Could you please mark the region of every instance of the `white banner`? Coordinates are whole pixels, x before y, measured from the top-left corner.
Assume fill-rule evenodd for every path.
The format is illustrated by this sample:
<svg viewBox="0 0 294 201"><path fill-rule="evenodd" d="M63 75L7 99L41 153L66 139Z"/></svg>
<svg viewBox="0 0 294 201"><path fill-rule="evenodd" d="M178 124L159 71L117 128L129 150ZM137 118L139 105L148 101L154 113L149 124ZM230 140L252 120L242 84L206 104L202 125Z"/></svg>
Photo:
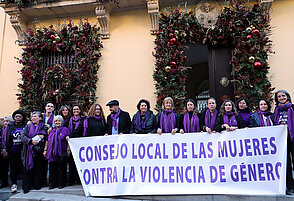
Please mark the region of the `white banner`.
<svg viewBox="0 0 294 201"><path fill-rule="evenodd" d="M272 127L241 129L235 131L209 134L205 133L181 134L172 135L168 134L159 135L155 134L145 135L140 134L134 135L120 135L97 137L73 138L68 141L70 145L83 187L86 196L145 195L192 194L236 194L259 195L272 195L285 194L287 126L276 126Z"/></svg>

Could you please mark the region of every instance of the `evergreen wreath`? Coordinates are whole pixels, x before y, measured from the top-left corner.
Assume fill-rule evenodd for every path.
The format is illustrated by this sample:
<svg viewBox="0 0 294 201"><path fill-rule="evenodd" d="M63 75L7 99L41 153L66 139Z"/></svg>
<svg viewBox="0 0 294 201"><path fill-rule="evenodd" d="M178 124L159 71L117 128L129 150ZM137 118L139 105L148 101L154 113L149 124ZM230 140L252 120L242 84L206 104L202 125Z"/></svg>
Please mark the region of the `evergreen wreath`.
<svg viewBox="0 0 294 201"><path fill-rule="evenodd" d="M96 85L98 80L97 74L99 67L98 60L101 56L99 49L103 47L98 32L98 28L94 25L93 27L86 19L83 23L82 20L76 27L70 19L67 25L61 25L59 29L54 29L52 25L48 28L36 29L38 28L28 28L25 36L23 52L21 56L18 60L23 66L20 72L23 81L18 84L21 93L17 94L20 106L24 110L28 112L42 109L42 103L49 101L61 104L67 100L75 100L71 103L79 104L85 111L95 102L96 98L95 94L97 87ZM74 67L70 68L66 67L62 64L53 64L49 66L43 71L43 64L44 56L48 53L61 53L70 55L74 61ZM54 83L60 83L58 88L54 87Z"/></svg>
<svg viewBox="0 0 294 201"><path fill-rule="evenodd" d="M187 67L184 65L186 58L184 51L187 47L184 43L193 43L200 42L212 46L228 46L232 51L232 56L231 60L232 70L231 72L236 84L235 94L237 98L242 97L249 97L249 104L255 106L260 98L264 98L271 99L273 89L267 76L269 72L268 56L271 52L271 42L269 38L270 30L270 21L268 13L262 9L260 5L256 4L250 8L240 0L236 2L231 0L230 5L224 8L219 16L215 25L210 29L201 26L192 12L182 11L178 9L161 14L159 24L159 29L156 36L155 43L156 46L154 56L156 59L155 69L153 75L155 82L156 93L157 99L156 110L160 111L162 102L165 97L169 96L174 99L176 110L181 110L184 106L184 101L186 97L186 79L188 75Z"/></svg>

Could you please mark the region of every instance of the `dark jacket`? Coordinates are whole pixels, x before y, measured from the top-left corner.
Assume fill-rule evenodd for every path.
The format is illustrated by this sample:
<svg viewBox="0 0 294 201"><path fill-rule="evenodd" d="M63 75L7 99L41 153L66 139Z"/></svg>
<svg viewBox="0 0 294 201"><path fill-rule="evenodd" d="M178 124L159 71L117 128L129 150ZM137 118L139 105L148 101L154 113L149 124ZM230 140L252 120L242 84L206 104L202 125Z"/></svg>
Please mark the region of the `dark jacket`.
<svg viewBox="0 0 294 201"><path fill-rule="evenodd" d="M130 134L131 133L143 134L152 133L156 133L157 129L157 123L155 115L150 110L150 114L147 120L146 119L146 124L145 128L140 131L140 132L138 131L136 123L137 113L133 116L132 121L132 125Z"/></svg>
<svg viewBox="0 0 294 201"><path fill-rule="evenodd" d="M256 112L252 114L249 121L249 127L260 127L259 117L258 112ZM274 126L274 114L272 113L270 113L270 118Z"/></svg>
<svg viewBox="0 0 294 201"><path fill-rule="evenodd" d="M129 113L121 110L119 117L118 129L118 133L129 134L130 134L131 126L131 121ZM107 117L107 128L109 136L111 133L112 135L112 122L111 115L110 113Z"/></svg>
<svg viewBox="0 0 294 201"><path fill-rule="evenodd" d="M102 121L98 120L93 117L87 117L88 125L87 131L85 136L84 135L84 122L86 118L84 117L83 117L78 127L70 136L71 137L83 137L98 136L103 136L106 134L107 128L106 122L102 123Z"/></svg>
<svg viewBox="0 0 294 201"><path fill-rule="evenodd" d="M174 112L176 121L175 129L176 127L178 129L177 133L179 130L179 118L177 114L175 113ZM161 128L160 122L161 118L161 113L159 113L157 117L158 121L158 128ZM162 130L162 133L167 133L167 131Z"/></svg>
<svg viewBox="0 0 294 201"><path fill-rule="evenodd" d="M21 158L24 166L25 166L26 156L27 151L28 147L28 146L32 144L32 138L31 138L28 136L30 129L31 124L27 124L29 125L26 125L22 133L21 134L21 139L24 145L23 144L23 148ZM36 135L44 135L44 136L43 140L38 143L43 143L41 144L45 145L45 143L48 139L48 132L47 134L48 129L43 122L39 122L41 123L41 125L40 129Z"/></svg>
<svg viewBox="0 0 294 201"><path fill-rule="evenodd" d="M205 118L206 112L208 109L207 107L206 109L205 109L198 115L200 123L200 130L206 132ZM218 116L218 113L217 114Z"/></svg>
<svg viewBox="0 0 294 201"><path fill-rule="evenodd" d="M219 114L216 120L216 122L214 128L215 131L220 132L224 130L226 129L224 128L222 128L223 123L224 125L223 119L223 115L221 115ZM241 128L245 128L244 122L242 118L238 115L235 116L235 117L237 121L238 126L236 127Z"/></svg>
<svg viewBox="0 0 294 201"><path fill-rule="evenodd" d="M12 133L17 126L14 122L15 121L13 121L9 123L2 132L3 137L2 140L3 138L3 142L5 138L4 135L6 135L6 141L4 142L1 143L3 143L2 146L3 146L2 148L9 152L11 144L10 142L11 138L11 131ZM21 126L17 128L19 128L23 126L26 126L26 122L25 121Z"/></svg>

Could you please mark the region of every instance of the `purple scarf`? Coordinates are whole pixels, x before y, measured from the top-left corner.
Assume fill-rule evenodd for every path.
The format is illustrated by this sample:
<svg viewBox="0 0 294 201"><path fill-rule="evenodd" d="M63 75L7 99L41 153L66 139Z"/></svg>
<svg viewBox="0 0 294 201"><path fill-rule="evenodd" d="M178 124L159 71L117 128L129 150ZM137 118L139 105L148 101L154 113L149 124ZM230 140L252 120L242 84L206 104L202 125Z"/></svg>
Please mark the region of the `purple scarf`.
<svg viewBox="0 0 294 201"><path fill-rule="evenodd" d="M135 122L136 130L137 128L138 132L142 132L141 131L146 128L146 124L147 120L148 119L150 115L150 111L148 111L144 114L141 114L141 113L139 110L136 114L136 122L135 120L136 124Z"/></svg>
<svg viewBox="0 0 294 201"><path fill-rule="evenodd" d="M29 144L28 147L26 157L26 169L29 170L33 168L34 166L33 158L35 154L33 150L33 146L34 146L33 144ZM36 127L34 124L32 124L30 125L30 129L28 133L28 137L31 138L33 138L39 131L41 127L42 123L40 121Z"/></svg>
<svg viewBox="0 0 294 201"><path fill-rule="evenodd" d="M2 133L2 144L4 148L5 150L6 148L6 144L8 132L8 128L10 123L12 123L11 121L4 129Z"/></svg>
<svg viewBox="0 0 294 201"><path fill-rule="evenodd" d="M199 119L197 115L193 112L191 119L190 121L189 112L185 112L187 113L184 116L183 123L184 127L184 131L187 133L200 132Z"/></svg>
<svg viewBox="0 0 294 201"><path fill-rule="evenodd" d="M51 127L52 126L54 117L54 114L52 113L47 122L47 125L48 123ZM43 116L43 121L46 125L46 112Z"/></svg>
<svg viewBox="0 0 294 201"><path fill-rule="evenodd" d="M47 158L49 162L52 162L58 160L58 156L61 156L62 154L61 140L59 136L64 127L62 125L59 129L53 128L53 129L50 133L48 139L48 144L47 155L46 160Z"/></svg>
<svg viewBox="0 0 294 201"><path fill-rule="evenodd" d="M168 111L164 109L161 113L160 124L160 126L161 130L167 133L172 131L172 129L174 129L176 124L176 120L175 115L173 112L173 110Z"/></svg>
<svg viewBox="0 0 294 201"><path fill-rule="evenodd" d="M225 112L223 116L224 124L228 124L230 127L233 126L237 127L238 125L238 123L235 116L233 112ZM230 116L230 121L229 119Z"/></svg>
<svg viewBox="0 0 294 201"><path fill-rule="evenodd" d="M119 116L121 111L120 107L117 114L111 114L110 116L112 120L112 125L116 131L117 129L118 131L117 119Z"/></svg>
<svg viewBox="0 0 294 201"><path fill-rule="evenodd" d="M281 111L286 111L287 109L288 114L288 118L287 123L290 136L292 141L294 141L294 111L292 107L292 103L290 101L289 103L282 105L278 105L275 110L275 112L274 121L276 125L279 125L279 115Z"/></svg>
<svg viewBox="0 0 294 201"><path fill-rule="evenodd" d="M243 111L241 110L239 111L238 112L239 115L244 121L245 128L246 127L250 126L249 125L250 118L252 114L252 112L246 112L244 109Z"/></svg>
<svg viewBox="0 0 294 201"><path fill-rule="evenodd" d="M85 117L84 124L84 131L83 136L86 136L87 131L88 127L88 119L92 117L87 117L86 119ZM103 126L105 126L104 123L104 121L101 116L94 116L91 118L95 118L97 120L102 122Z"/></svg>
<svg viewBox="0 0 294 201"><path fill-rule="evenodd" d="M71 133L78 128L78 127L80 123L81 118L79 114L78 118L74 117L76 116L71 117L69 123L69 127L68 127ZM73 128L73 122L75 122L75 128Z"/></svg>
<svg viewBox="0 0 294 201"><path fill-rule="evenodd" d="M213 113L213 115L211 115L211 113L209 109L206 110L205 119L205 126L210 128L212 131L214 128L214 127L217 115L217 110L215 109Z"/></svg>
<svg viewBox="0 0 294 201"><path fill-rule="evenodd" d="M260 127L265 127L265 125L263 115L266 116L267 120L266 121L266 125L268 126L272 126L272 124L270 118L270 113L271 115L270 111L266 111L264 112L259 109L258 110L259 121Z"/></svg>

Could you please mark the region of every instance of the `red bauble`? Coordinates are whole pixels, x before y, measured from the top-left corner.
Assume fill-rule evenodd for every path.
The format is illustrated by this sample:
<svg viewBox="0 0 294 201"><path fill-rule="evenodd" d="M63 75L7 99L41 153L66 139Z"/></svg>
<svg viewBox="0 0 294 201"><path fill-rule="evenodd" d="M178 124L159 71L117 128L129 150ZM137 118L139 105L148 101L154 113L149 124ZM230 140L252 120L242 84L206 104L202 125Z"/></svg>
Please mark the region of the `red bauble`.
<svg viewBox="0 0 294 201"><path fill-rule="evenodd" d="M176 42L176 38L171 38L170 41L172 42Z"/></svg>
<svg viewBox="0 0 294 201"><path fill-rule="evenodd" d="M247 39L249 40L253 37L251 35L247 35Z"/></svg>
<svg viewBox="0 0 294 201"><path fill-rule="evenodd" d="M256 35L260 34L259 33L259 31L260 30L257 29L253 30L253 34Z"/></svg>
<svg viewBox="0 0 294 201"><path fill-rule="evenodd" d="M254 65L255 68L260 68L262 64L260 63L262 62L255 62Z"/></svg>
<svg viewBox="0 0 294 201"><path fill-rule="evenodd" d="M172 61L174 62L171 62L171 66L174 67L176 66L176 62Z"/></svg>
<svg viewBox="0 0 294 201"><path fill-rule="evenodd" d="M174 37L174 34L172 33L170 33L170 37Z"/></svg>
<svg viewBox="0 0 294 201"><path fill-rule="evenodd" d="M51 35L50 38L51 40L55 40L56 36L55 35Z"/></svg>

